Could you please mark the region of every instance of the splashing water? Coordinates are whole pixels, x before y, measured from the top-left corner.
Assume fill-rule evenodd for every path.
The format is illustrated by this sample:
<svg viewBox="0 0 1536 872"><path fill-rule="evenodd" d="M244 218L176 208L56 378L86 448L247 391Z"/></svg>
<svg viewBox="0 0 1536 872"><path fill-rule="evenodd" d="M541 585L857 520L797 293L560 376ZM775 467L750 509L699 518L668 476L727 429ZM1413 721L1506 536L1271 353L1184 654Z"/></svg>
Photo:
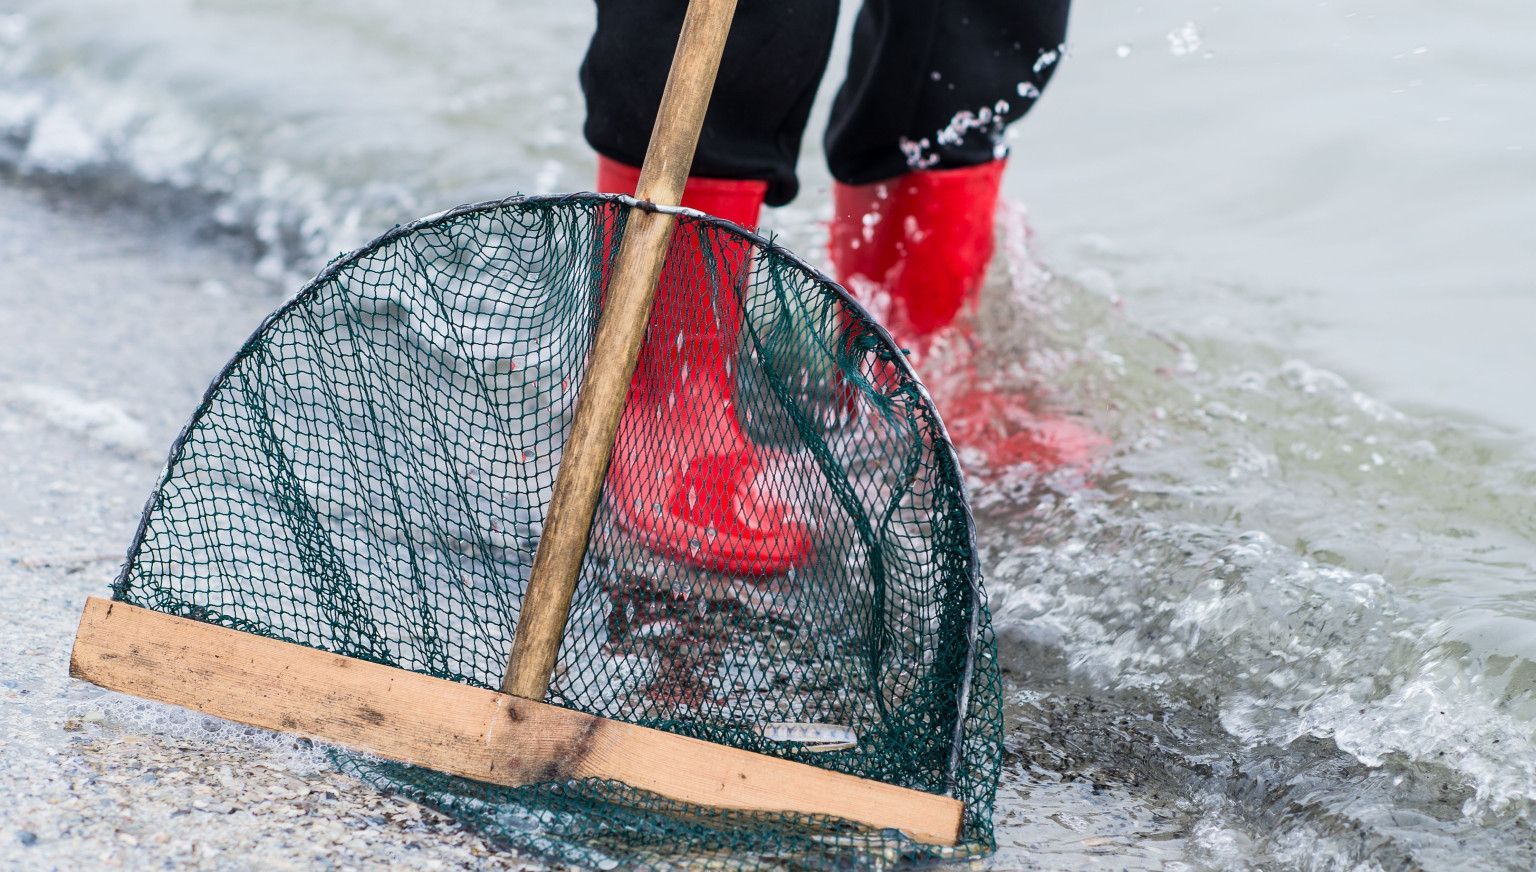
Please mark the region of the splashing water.
<svg viewBox="0 0 1536 872"><path fill-rule="evenodd" d="M1011 274L981 313L992 363L1034 379L1042 402L1069 397L1114 438L1116 448L1087 479L1022 468L981 480L974 495L992 602L1016 686L1017 785L1057 776L1143 792L1150 781L1168 793L1157 814L1186 818L1175 829L1195 848L1202 828L1242 840L1241 855L1323 869L1332 855L1343 865L1452 862L1467 849L1488 860L1524 865L1536 856L1530 824L1536 801L1536 755L1531 744L1536 703L1536 623L1521 589L1536 567L1536 470L1517 450L1474 441L1458 429L1404 414L1352 388L1344 378L1267 348L1153 335L1126 320L1112 300L1039 266L1016 218L1007 244ZM1051 752L1064 733L1076 747L1072 753ZM1037 797L1016 809L1021 818L1039 809Z"/></svg>

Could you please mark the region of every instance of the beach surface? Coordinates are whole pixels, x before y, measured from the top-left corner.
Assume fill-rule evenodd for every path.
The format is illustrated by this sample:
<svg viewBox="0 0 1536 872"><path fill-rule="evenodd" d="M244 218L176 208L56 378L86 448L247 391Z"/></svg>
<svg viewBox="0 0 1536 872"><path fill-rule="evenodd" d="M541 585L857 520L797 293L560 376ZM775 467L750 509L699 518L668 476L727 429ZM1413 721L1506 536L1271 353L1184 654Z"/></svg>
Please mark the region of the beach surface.
<svg viewBox="0 0 1536 872"><path fill-rule="evenodd" d="M212 869L518 868L522 866L443 816L339 774L313 744L114 694L68 678L68 654L81 606L88 595L107 595L143 505L160 472L166 449L216 371L280 297L250 270L250 253L236 242L172 231L145 210L87 209L78 200L0 181L0 312L0 428L6 484L0 504L0 595L9 605L0 651L0 780L9 799L0 819L0 867L23 869L123 868Z"/></svg>

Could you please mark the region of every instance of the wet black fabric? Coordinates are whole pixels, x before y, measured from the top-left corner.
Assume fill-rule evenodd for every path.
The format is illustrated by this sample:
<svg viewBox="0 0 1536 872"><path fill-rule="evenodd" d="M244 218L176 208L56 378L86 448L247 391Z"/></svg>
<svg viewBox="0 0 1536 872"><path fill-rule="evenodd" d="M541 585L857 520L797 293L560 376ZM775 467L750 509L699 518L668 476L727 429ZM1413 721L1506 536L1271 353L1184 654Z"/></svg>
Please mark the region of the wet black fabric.
<svg viewBox="0 0 1536 872"><path fill-rule="evenodd" d="M842 182L858 184L885 180L913 169L971 167L1002 155L1002 130L1029 110L1054 72L1066 30L1069 0L866 0L858 13L845 80L838 94L825 138L831 173ZM795 168L814 95L827 66L837 20L838 0L741 0L692 169L696 176L769 180L768 204L783 205L798 191ZM597 27L580 72L587 105L585 136L597 152L632 165L641 164L686 6L686 0L597 0Z"/></svg>

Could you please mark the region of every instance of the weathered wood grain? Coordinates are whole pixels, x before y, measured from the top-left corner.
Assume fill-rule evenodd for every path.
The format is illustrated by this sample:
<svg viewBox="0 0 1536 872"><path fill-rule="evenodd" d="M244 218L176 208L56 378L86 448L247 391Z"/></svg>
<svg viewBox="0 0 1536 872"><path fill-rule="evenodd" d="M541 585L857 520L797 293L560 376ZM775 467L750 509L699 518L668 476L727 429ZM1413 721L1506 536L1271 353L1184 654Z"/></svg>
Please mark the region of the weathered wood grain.
<svg viewBox="0 0 1536 872"><path fill-rule="evenodd" d="M515 785L570 778L607 778L685 802L722 808L832 815L875 827L897 829L922 842L949 845L958 839L963 805L956 800L568 710L542 703L93 597L84 608L70 663L71 675L112 690L178 705L236 722L308 736L394 760L498 784Z"/></svg>
<svg viewBox="0 0 1536 872"><path fill-rule="evenodd" d="M555 664L616 435L675 222L671 215L636 208L630 211L584 377L517 626L502 689L508 693L535 700L544 699ZM637 198L663 205L680 204L737 0L690 0L638 183Z"/></svg>

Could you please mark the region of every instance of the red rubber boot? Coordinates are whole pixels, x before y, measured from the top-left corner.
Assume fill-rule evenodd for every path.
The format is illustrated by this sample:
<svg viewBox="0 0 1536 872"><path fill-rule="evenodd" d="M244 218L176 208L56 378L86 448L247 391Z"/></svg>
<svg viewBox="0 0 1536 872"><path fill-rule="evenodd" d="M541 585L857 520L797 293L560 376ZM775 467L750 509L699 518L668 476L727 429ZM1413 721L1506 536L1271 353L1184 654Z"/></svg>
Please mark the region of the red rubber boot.
<svg viewBox="0 0 1536 872"><path fill-rule="evenodd" d="M938 332L952 324L979 290L993 252L993 219L1005 162L1001 160L961 169L915 171L891 180L859 186L834 184L834 219L830 228L830 255L839 279L846 287L876 291L889 329L899 341L916 345L920 354Z"/></svg>
<svg viewBox="0 0 1536 872"><path fill-rule="evenodd" d="M899 344L914 350L921 361L933 348L935 340L955 323L978 296L993 250L993 223L1005 161L999 160L972 167L943 170L918 170L884 182L855 186L834 184L834 217L829 234L830 257L840 282L863 297L884 320ZM1064 417L1034 414L1022 393L991 388L968 359L946 361L954 372L949 391L937 391L940 409L968 468L993 473L1026 463L1040 470L1087 465L1106 444L1102 436Z"/></svg>
<svg viewBox="0 0 1536 872"><path fill-rule="evenodd" d="M811 535L786 504L763 491L755 481L774 452L753 445L740 426L734 408L734 365L741 318L740 302L731 289L749 264L750 248L722 239L711 253L722 280L714 302L693 298L703 286L705 259L696 237L678 236L664 266L606 482L609 500L619 524L654 551L700 568L737 575L777 575L804 563L811 554ZM767 182L690 178L683 194L683 205L751 228L755 227L767 188ZM599 157L598 190L613 193L633 193L638 182L639 169Z"/></svg>

